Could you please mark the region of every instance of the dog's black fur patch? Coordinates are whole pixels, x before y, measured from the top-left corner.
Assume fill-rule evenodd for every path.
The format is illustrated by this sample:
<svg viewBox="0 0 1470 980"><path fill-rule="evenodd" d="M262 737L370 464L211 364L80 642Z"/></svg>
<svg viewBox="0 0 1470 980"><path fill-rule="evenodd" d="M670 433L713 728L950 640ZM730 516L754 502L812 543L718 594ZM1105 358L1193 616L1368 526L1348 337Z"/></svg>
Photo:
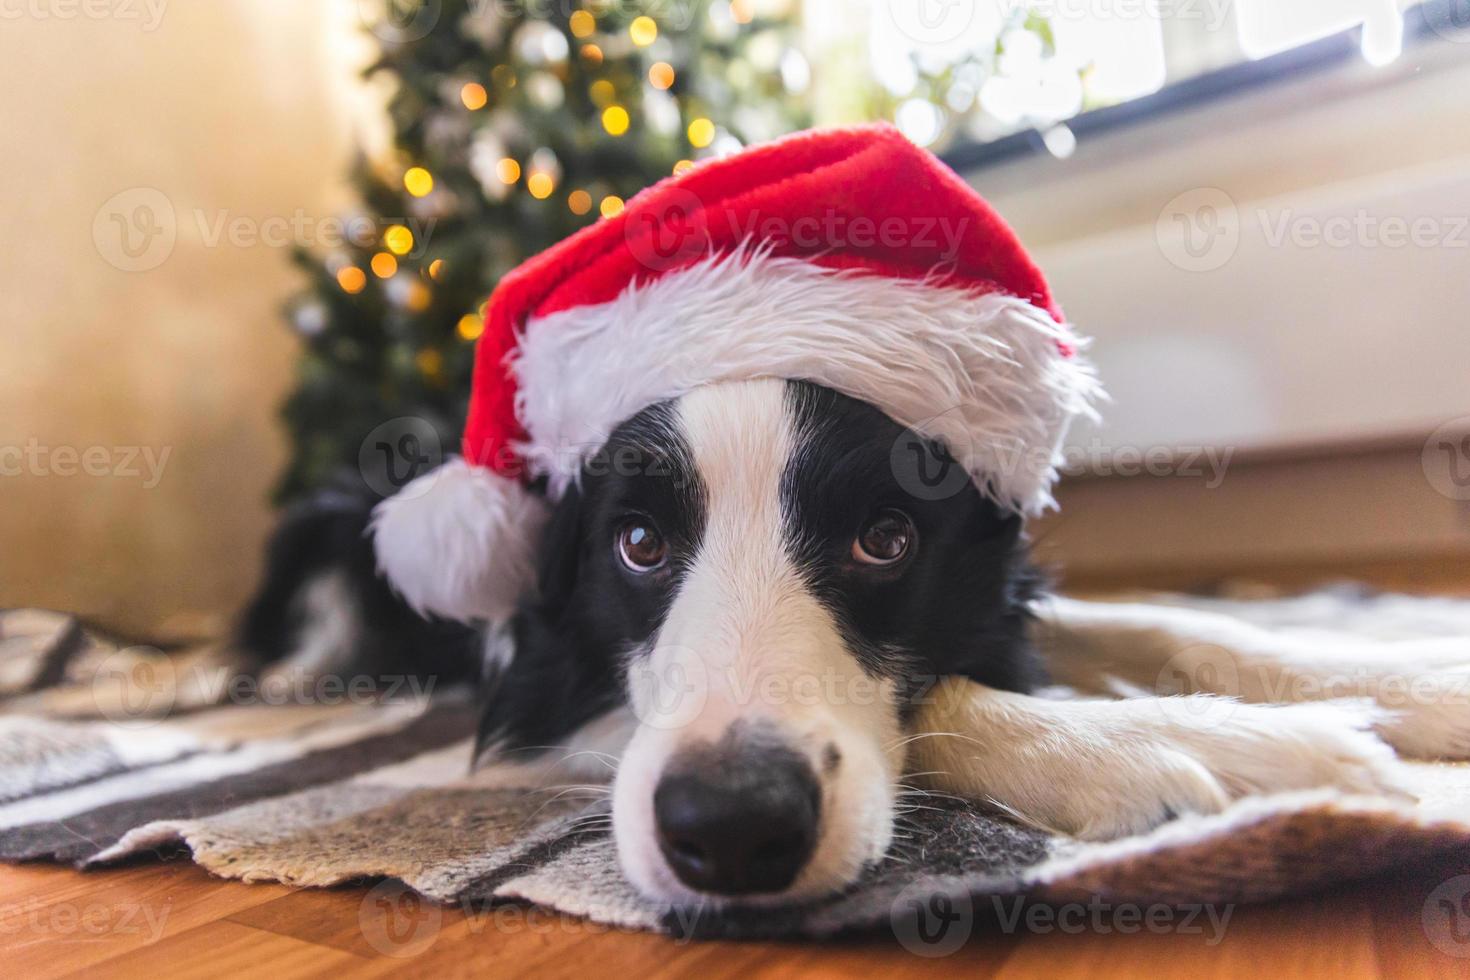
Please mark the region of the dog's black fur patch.
<svg viewBox="0 0 1470 980"><path fill-rule="evenodd" d="M664 402L644 410L615 430L602 450L584 465L579 488L571 489L556 506L542 545L538 595L523 604L510 625L515 654L510 664L489 681L476 756L493 743L503 750L547 746L625 700L624 668L627 656L651 639L666 614L687 569L678 559L656 573L634 577L623 568L614 550L617 530L628 518L648 517L660 528L675 555L695 554L703 529L706 494L669 404Z"/></svg>
<svg viewBox="0 0 1470 980"><path fill-rule="evenodd" d="M800 445L783 478L783 506L796 561L814 592L838 620L848 646L870 672L894 678L909 690L908 705L942 675L960 675L994 688L1027 693L1041 681L1042 672L1028 640L1029 603L1037 596L1042 580L1029 561L1021 516L1004 512L966 479L951 493L918 495L909 488L945 487L948 468L958 465L942 447L900 426L875 407L813 383L790 382L787 399L800 433ZM851 544L867 522L884 509L900 510L913 520L918 540L912 556L893 568L864 567L851 558ZM918 453L893 451L914 446Z"/></svg>
<svg viewBox="0 0 1470 980"><path fill-rule="evenodd" d="M359 648L342 652L330 669L342 674L377 679L413 677L445 684L476 677L480 668L478 631L458 623L425 620L407 606L379 574L368 529L373 508L382 498L345 473L325 489L287 508L267 547L265 570L259 589L242 612L235 630L235 645L260 667L289 658L296 648L311 612L304 601L309 586L326 574L341 575L353 608L347 612L358 621Z"/></svg>

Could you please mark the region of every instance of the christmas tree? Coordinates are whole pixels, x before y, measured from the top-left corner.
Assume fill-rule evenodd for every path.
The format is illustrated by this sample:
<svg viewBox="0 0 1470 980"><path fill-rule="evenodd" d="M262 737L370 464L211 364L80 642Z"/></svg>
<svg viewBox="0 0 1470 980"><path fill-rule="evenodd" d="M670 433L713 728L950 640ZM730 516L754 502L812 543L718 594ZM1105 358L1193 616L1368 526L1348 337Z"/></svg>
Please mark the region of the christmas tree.
<svg viewBox="0 0 1470 980"><path fill-rule="evenodd" d="M794 14L785 0L551 0L535 4L496 3L491 0L387 0L371 29L380 49L367 74L393 82L388 109L395 136L394 158L360 162L355 175L365 211L344 222L343 246L325 254L299 252L311 288L291 302L290 319L305 343L296 389L283 409L293 451L277 493L283 503L311 491L353 466L377 493L391 492L457 446L485 302L499 278L524 259L601 217L616 214L630 195L695 161L807 125L802 94L810 75L795 40Z"/></svg>

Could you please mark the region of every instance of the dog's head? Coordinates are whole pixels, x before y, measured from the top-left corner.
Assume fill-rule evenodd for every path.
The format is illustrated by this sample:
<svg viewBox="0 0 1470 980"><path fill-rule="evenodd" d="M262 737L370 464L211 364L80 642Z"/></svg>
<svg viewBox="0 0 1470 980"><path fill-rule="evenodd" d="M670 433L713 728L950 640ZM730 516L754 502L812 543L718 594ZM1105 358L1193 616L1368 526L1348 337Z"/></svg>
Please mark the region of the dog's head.
<svg viewBox="0 0 1470 980"><path fill-rule="evenodd" d="M500 745L545 745L616 708L628 707L638 722L622 753L613 792L613 831L626 875L645 894L674 903L719 896L802 898L839 889L884 855L892 838L904 755L905 723L938 677L958 674L999 688L1024 689L1034 668L1025 641L1025 608L1034 582L1024 557L1021 518L990 503L967 479L931 494L954 464L941 448L904 429L872 406L809 383L762 380L715 384L643 411L618 428L556 508L543 547L539 594L512 621L513 654L490 698L482 739Z"/></svg>

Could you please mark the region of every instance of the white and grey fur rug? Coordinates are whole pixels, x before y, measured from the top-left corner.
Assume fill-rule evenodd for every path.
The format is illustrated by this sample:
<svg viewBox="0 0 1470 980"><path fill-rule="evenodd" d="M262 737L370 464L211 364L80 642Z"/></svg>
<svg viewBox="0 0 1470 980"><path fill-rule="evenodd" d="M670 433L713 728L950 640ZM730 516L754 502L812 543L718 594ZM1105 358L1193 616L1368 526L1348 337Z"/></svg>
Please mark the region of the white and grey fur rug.
<svg viewBox="0 0 1470 980"><path fill-rule="evenodd" d="M443 903L528 902L609 924L699 936L816 936L861 929L898 929L926 903L1016 897L1047 903L1097 897L1113 902L1189 905L1265 900L1421 862L1452 863L1470 853L1470 765L1411 764L1418 804L1320 791L1244 800L1220 815L1182 817L1148 834L1109 843L1084 843L1028 828L956 800L935 796L905 816L901 839L888 859L848 892L805 907L730 914L677 912L643 901L622 879L608 834L604 795L594 786L567 786L513 767L467 772L476 711L467 691L345 689L319 680L310 687L244 685L215 651L172 657L109 643L64 615L34 611L0 612L0 860L69 862L87 868L185 848L205 869L225 877L317 887L364 879L395 878ZM1282 631L1340 632L1385 640L1429 636L1470 636L1470 602L1371 595L1345 588L1294 599L1251 600L1157 596L1154 601L1227 613Z"/></svg>

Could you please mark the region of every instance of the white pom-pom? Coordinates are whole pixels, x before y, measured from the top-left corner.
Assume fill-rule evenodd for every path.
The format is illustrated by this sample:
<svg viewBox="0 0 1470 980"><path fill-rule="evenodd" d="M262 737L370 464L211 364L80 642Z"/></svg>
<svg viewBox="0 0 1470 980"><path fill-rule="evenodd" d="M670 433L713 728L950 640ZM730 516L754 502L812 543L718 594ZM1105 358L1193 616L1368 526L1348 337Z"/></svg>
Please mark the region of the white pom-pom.
<svg viewBox="0 0 1470 980"><path fill-rule="evenodd" d="M413 482L375 508L372 530L379 569L414 611L466 622L481 620L497 622L509 617L519 599L534 586L536 549L549 513L546 503L518 481L455 458Z"/></svg>

